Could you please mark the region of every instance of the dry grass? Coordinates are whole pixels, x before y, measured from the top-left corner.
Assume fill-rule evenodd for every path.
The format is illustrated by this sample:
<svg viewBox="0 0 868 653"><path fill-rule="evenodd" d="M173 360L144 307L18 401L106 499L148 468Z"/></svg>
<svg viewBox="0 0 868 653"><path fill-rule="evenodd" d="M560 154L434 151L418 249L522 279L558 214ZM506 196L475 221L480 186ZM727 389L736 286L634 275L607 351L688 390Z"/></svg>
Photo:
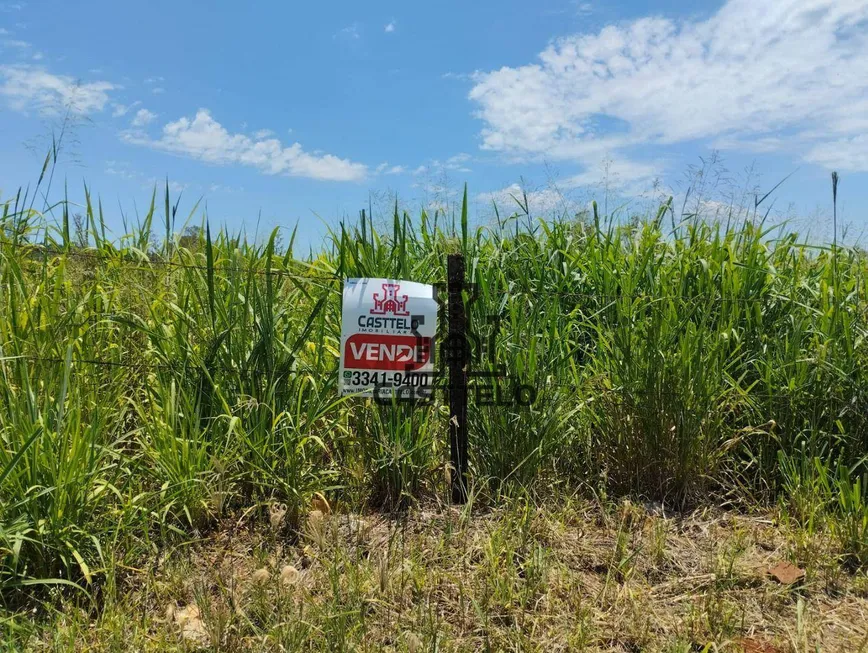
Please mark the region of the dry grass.
<svg viewBox="0 0 868 653"><path fill-rule="evenodd" d="M430 507L399 516L315 513L302 535L272 530L267 515L227 522L210 536L154 559L139 569L118 569L106 590L103 612L95 618L68 602L31 635L26 645L29 649L158 650L209 648L213 650L392 650L675 651L723 650L772 651L854 651L868 648L868 581L842 571L823 535L806 544L802 535L776 524L774 515L745 515L706 510L685 515L665 515L658 509L626 503L606 509L572 502L540 507L518 502L493 511ZM805 566L806 578L795 586L783 586L768 576L767 569L783 559Z"/></svg>

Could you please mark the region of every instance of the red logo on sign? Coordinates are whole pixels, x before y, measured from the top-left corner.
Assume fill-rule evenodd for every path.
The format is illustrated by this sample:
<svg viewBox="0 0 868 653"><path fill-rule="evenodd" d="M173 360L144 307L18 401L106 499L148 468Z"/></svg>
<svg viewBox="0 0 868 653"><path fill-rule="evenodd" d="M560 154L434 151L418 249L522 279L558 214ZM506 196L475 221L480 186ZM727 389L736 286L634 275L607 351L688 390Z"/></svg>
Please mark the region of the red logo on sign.
<svg viewBox="0 0 868 653"><path fill-rule="evenodd" d="M400 288L400 284L382 283L383 293L382 299L378 293L374 293L373 298L375 306L370 310L370 314L379 315L391 314L398 316L406 316L410 314L406 307L409 297L406 295L397 296L397 292Z"/></svg>
<svg viewBox="0 0 868 653"><path fill-rule="evenodd" d="M345 347L345 368L360 369L372 369L394 371L410 371L419 369L429 362L431 351L431 338L399 335L355 334L348 338Z"/></svg>

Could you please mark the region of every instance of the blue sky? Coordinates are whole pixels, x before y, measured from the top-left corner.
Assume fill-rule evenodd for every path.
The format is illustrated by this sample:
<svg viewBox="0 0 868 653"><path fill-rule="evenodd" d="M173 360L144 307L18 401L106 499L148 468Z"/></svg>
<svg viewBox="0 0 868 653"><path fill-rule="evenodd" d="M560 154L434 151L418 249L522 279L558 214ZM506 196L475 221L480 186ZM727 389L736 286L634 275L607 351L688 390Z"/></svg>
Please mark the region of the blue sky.
<svg viewBox="0 0 868 653"><path fill-rule="evenodd" d="M857 233L868 225L864 213L868 187L868 0L804 0L654 3L539 0L532 2L437 2L230 3L0 0L0 188L4 197L36 179L49 137L69 106L72 124L59 174L76 190L85 178L107 207L144 208L154 181L168 177L188 208L202 196L212 222L263 230L299 223L303 241L316 243L325 227L371 203L382 211L396 196L408 210L451 204L466 181L476 214L486 220L492 199L512 210L510 195L523 186L536 213L584 207L591 198L641 210L668 193L683 198L690 169L718 154L706 177L699 207L708 212L767 190L790 172L795 174L775 193L774 215L826 234L831 210L830 170L841 173L839 219ZM116 234L121 230L117 211L108 211Z"/></svg>

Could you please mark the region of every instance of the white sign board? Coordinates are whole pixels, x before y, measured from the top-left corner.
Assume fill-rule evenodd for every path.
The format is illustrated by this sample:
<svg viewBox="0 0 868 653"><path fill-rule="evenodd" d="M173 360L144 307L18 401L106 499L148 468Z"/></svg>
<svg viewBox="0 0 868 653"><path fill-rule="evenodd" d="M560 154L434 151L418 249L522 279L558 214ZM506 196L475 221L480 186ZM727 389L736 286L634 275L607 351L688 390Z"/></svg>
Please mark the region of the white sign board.
<svg viewBox="0 0 868 653"><path fill-rule="evenodd" d="M389 400L393 397L405 399L430 397L432 392L434 365L434 342L437 326L437 306L433 286L409 281L374 278L346 279L343 292L341 354L340 361L340 394L352 394Z"/></svg>

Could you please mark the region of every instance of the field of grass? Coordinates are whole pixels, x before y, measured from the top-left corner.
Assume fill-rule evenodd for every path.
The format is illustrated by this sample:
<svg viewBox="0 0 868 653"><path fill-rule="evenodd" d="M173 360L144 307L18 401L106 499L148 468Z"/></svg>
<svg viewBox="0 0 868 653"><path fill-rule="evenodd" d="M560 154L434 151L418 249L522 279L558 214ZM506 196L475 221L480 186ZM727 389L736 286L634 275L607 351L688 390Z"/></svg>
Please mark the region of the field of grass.
<svg viewBox="0 0 868 653"><path fill-rule="evenodd" d="M107 237L101 204L89 196L80 221L66 202L41 212L32 208L38 191L6 199L0 223L0 592L5 606L0 631L9 648L143 650L206 646L219 650L575 650L692 650L783 646L759 650L858 650L868 639L868 342L868 258L856 248L808 244L784 228L768 228L760 216L711 222L666 204L649 217L586 215L535 221L521 209L480 228L469 225L466 210L413 216L396 210L387 229L366 214L329 232L319 252L296 254L293 235L276 231L262 243L209 226L195 207L186 223L167 193L119 237ZM478 296L469 306L476 370L505 368L504 393L519 382L536 389L533 405L479 405L470 395L471 507L448 507L448 403L444 393L431 406L382 405L337 394L341 278L376 276L436 283L444 281L446 256L461 251ZM773 586L761 566L787 560L807 572L794 586Z"/></svg>

